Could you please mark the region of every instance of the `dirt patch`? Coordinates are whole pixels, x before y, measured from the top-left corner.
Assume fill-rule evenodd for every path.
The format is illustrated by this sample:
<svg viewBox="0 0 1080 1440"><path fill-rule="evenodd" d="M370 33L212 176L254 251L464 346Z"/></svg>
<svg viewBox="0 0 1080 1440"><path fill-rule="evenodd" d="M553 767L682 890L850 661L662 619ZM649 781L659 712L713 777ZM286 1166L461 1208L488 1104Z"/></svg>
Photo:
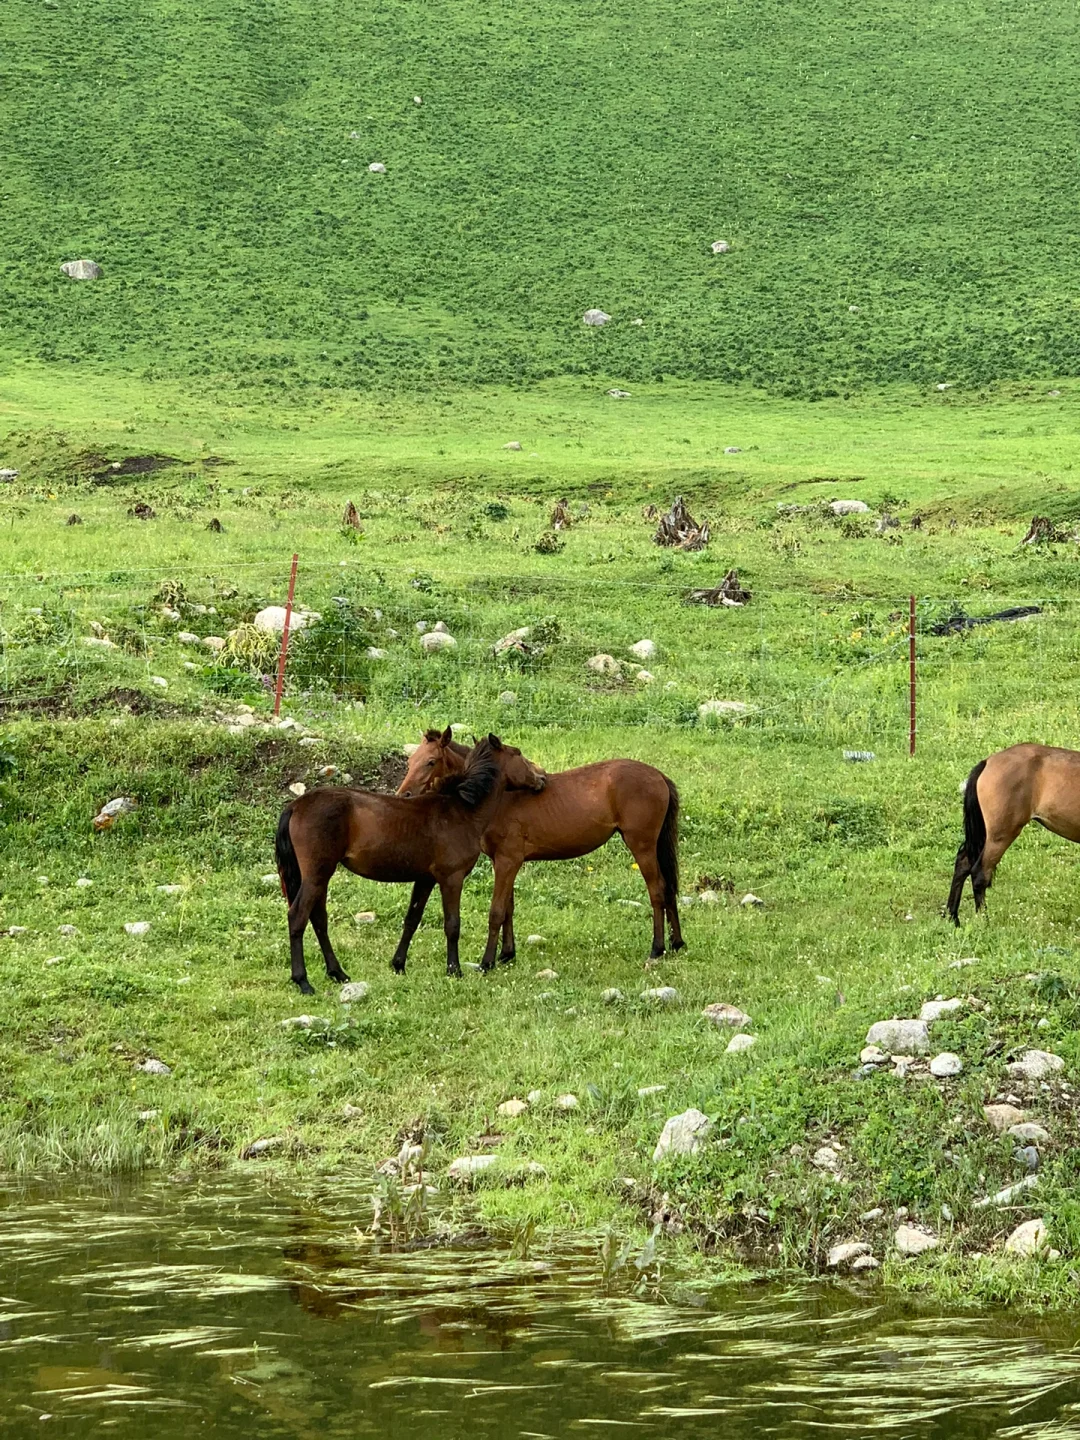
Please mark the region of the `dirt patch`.
<svg viewBox="0 0 1080 1440"><path fill-rule="evenodd" d="M129 455L112 461L104 457L99 457L101 461L90 473L90 477L97 485L136 475L144 475L186 463L177 457L159 454Z"/></svg>
<svg viewBox="0 0 1080 1440"><path fill-rule="evenodd" d="M170 702L160 700L156 697L128 687L115 687L75 707L71 707L66 713L82 716L90 716L112 710L119 710L138 715L148 715L162 719L184 717L187 713L183 708Z"/></svg>

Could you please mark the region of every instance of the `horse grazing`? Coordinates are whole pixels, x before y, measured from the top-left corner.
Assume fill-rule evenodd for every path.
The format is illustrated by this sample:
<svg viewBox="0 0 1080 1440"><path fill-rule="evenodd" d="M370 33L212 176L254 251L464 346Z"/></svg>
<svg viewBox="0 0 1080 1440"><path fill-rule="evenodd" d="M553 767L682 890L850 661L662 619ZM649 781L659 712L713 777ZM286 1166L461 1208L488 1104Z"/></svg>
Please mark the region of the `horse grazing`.
<svg viewBox="0 0 1080 1440"><path fill-rule="evenodd" d="M487 944L480 966L486 971L494 966L500 927L503 933L501 960L508 963L515 955L513 920L515 879L524 861L574 859L598 849L618 831L634 856L648 890L653 914L652 958L664 954L666 915L672 951L684 947L678 913L678 831L679 797L674 783L655 768L634 760L614 759L548 775L542 794L524 793L509 780L483 835L482 849L493 859L495 878ZM463 771L474 753L454 741L449 727L443 733L429 729L412 756L398 795L421 795Z"/></svg>
<svg viewBox="0 0 1080 1440"><path fill-rule="evenodd" d="M304 994L314 993L306 972L302 939L309 919L318 939L330 979L340 983L348 981L329 940L326 899L329 882L339 863L364 878L385 882L413 882L412 895L392 966L397 973L405 972L408 949L435 884L440 887L447 949L447 974L459 976L460 897L464 882L480 855L482 838L507 783L534 790L543 788L545 776L514 747L504 746L497 736L489 735L472 750L467 764L431 793L412 800L360 790L326 787L311 791L289 804L281 813L276 836L277 868L288 903L292 979Z"/></svg>
<svg viewBox="0 0 1080 1440"><path fill-rule="evenodd" d="M949 916L959 925L959 909L965 880L970 876L976 911L981 909L996 868L1005 851L1032 819L1054 833L1080 843L1080 752L1034 744L1020 744L997 752L973 767L964 789L964 839L957 854L952 884L946 908Z"/></svg>

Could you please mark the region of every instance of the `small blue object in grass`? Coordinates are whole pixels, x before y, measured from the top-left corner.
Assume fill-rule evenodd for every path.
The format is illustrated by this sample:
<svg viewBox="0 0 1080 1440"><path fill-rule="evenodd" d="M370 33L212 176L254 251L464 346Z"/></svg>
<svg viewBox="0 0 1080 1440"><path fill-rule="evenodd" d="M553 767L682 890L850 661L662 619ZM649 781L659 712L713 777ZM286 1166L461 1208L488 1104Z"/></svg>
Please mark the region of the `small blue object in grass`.
<svg viewBox="0 0 1080 1440"><path fill-rule="evenodd" d="M874 752L869 751L849 750L843 751L843 759L848 762L858 763L873 762L876 757Z"/></svg>

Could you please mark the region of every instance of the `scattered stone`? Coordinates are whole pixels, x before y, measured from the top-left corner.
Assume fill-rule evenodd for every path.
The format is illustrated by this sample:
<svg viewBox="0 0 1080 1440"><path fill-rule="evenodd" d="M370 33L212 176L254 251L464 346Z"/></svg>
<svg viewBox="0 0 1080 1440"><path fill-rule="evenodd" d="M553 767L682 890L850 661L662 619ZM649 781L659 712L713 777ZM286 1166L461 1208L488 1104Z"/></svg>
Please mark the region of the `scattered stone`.
<svg viewBox="0 0 1080 1440"><path fill-rule="evenodd" d="M74 280L94 280L102 278L103 272L102 267L96 262L84 258L62 263L60 269L63 274Z"/></svg>
<svg viewBox="0 0 1080 1440"><path fill-rule="evenodd" d="M155 686L162 689L168 689L168 681L165 677L157 676L152 676L150 679L150 683Z"/></svg>
<svg viewBox="0 0 1080 1440"><path fill-rule="evenodd" d="M388 658L388 652L378 647L371 646L367 648L365 652L366 656L369 660L378 661Z"/></svg>
<svg viewBox="0 0 1080 1440"><path fill-rule="evenodd" d="M1010 1204L1027 1190L1036 1187L1039 1182L1038 1174L1029 1174L1018 1182L991 1195L974 1202L973 1208L977 1210L987 1209L992 1207Z"/></svg>
<svg viewBox="0 0 1080 1440"><path fill-rule="evenodd" d="M878 1045L891 1055L921 1055L929 1053L930 1043L927 1022L920 1019L893 1019L874 1023L866 1035L866 1045Z"/></svg>
<svg viewBox="0 0 1080 1440"><path fill-rule="evenodd" d="M84 889L92 887L94 882L88 877L81 876L76 879L75 884L76 888Z"/></svg>
<svg viewBox="0 0 1080 1440"><path fill-rule="evenodd" d="M498 696L498 702L505 706L511 706L516 704L517 698L516 692L508 690L501 692Z"/></svg>
<svg viewBox="0 0 1080 1440"><path fill-rule="evenodd" d="M370 993L370 987L366 982L356 981L343 984L338 992L339 1003L346 1004L361 1003L367 1000Z"/></svg>
<svg viewBox="0 0 1080 1440"><path fill-rule="evenodd" d="M602 1001L605 1005L612 1005L621 1003L624 999L623 992L616 987L611 987L604 990L601 997Z"/></svg>
<svg viewBox="0 0 1080 1440"><path fill-rule="evenodd" d="M752 893L746 893L739 902L741 906L751 908L759 908L764 906L764 901Z"/></svg>
<svg viewBox="0 0 1080 1440"><path fill-rule="evenodd" d="M599 327L604 325L612 319L611 315L598 308L589 308L582 316L583 323L587 326Z"/></svg>
<svg viewBox="0 0 1080 1440"><path fill-rule="evenodd" d="M535 1105L540 1103L544 1099L542 1090L533 1090L528 1093L526 1098L529 1105Z"/></svg>
<svg viewBox="0 0 1080 1440"><path fill-rule="evenodd" d="M852 1272L860 1272L872 1270L880 1268L880 1261L871 1255L864 1255L854 1260L851 1265Z"/></svg>
<svg viewBox="0 0 1080 1440"><path fill-rule="evenodd" d="M1010 1076L1036 1081L1042 1080L1049 1075L1061 1072L1064 1068L1064 1061L1058 1056L1049 1052L1035 1049L1024 1052L1020 1060L1010 1063L1006 1068Z"/></svg>
<svg viewBox="0 0 1080 1440"><path fill-rule="evenodd" d="M631 398L631 393L627 391L615 388L607 390L608 397L619 399L626 398Z"/></svg>
<svg viewBox="0 0 1080 1440"><path fill-rule="evenodd" d="M860 1216L860 1220L865 1223L870 1223L878 1220L882 1218L885 1210L881 1207L876 1207L865 1212Z"/></svg>
<svg viewBox="0 0 1080 1440"><path fill-rule="evenodd" d="M963 1060L953 1052L943 1052L930 1059L930 1073L938 1078L952 1078L963 1072Z"/></svg>
<svg viewBox="0 0 1080 1440"><path fill-rule="evenodd" d="M83 639L84 645L92 648L107 649L111 650L117 648L114 642L110 639L104 636L90 636Z"/></svg>
<svg viewBox="0 0 1080 1440"><path fill-rule="evenodd" d="M528 1111L529 1107L527 1102L518 1098L512 1098L500 1104L497 1108L497 1113L501 1116L507 1118L516 1118Z"/></svg>
<svg viewBox="0 0 1080 1440"><path fill-rule="evenodd" d="M348 1120L361 1118L364 1113L362 1108L347 1102L343 1107L342 1112L343 1117Z"/></svg>
<svg viewBox="0 0 1080 1440"><path fill-rule="evenodd" d="M255 616L253 622L255 629L265 634L281 635L285 630L286 606L268 606L259 611ZM290 634L303 629L322 618L318 613L295 609L291 613L289 624Z"/></svg>
<svg viewBox="0 0 1080 1440"><path fill-rule="evenodd" d="M737 1033L729 1042L724 1053L731 1054L744 1052L752 1048L756 1043L756 1037L746 1033Z"/></svg>
<svg viewBox="0 0 1080 1440"><path fill-rule="evenodd" d="M536 972L536 978L548 981L553 981L558 979L558 973L553 969L547 967Z"/></svg>
<svg viewBox="0 0 1080 1440"><path fill-rule="evenodd" d="M586 660L586 668L600 675L618 676L621 671L620 663L611 654L599 653Z"/></svg>
<svg viewBox="0 0 1080 1440"><path fill-rule="evenodd" d="M734 446L727 446L723 449L725 454L735 454L742 453L742 447Z"/></svg>
<svg viewBox="0 0 1080 1440"><path fill-rule="evenodd" d="M711 243L710 248L713 254L721 254L728 253L732 247L727 240L717 240Z"/></svg>
<svg viewBox="0 0 1080 1440"><path fill-rule="evenodd" d="M663 1084L656 1084L637 1088L637 1094L639 1098L647 1098L653 1095L666 1092L667 1086Z"/></svg>
<svg viewBox="0 0 1080 1440"><path fill-rule="evenodd" d="M203 638L202 645L216 654L221 653L224 649L227 641L222 637L211 635Z"/></svg>
<svg viewBox="0 0 1080 1440"><path fill-rule="evenodd" d="M161 1113L160 1109L154 1108L138 1112L137 1117L137 1121L141 1124L149 1123L158 1118Z"/></svg>
<svg viewBox="0 0 1080 1440"><path fill-rule="evenodd" d="M357 912L354 916L354 922L358 925L376 924L376 913L372 911Z"/></svg>
<svg viewBox="0 0 1080 1440"><path fill-rule="evenodd" d="M835 1245L828 1251L827 1264L832 1269L849 1267L854 1261L871 1253L873 1247L865 1242L848 1242Z"/></svg>
<svg viewBox="0 0 1080 1440"><path fill-rule="evenodd" d="M526 944L531 945L537 945L546 943L546 938L539 934L531 934L526 937Z"/></svg>
<svg viewBox="0 0 1080 1440"><path fill-rule="evenodd" d="M860 1062L865 1065L878 1066L888 1063L890 1057L876 1045L868 1045L862 1049L859 1056Z"/></svg>
<svg viewBox="0 0 1080 1440"><path fill-rule="evenodd" d="M672 986L662 986L644 990L639 997L643 1000L660 1005L674 1005L679 1003L680 997L679 992Z"/></svg>
<svg viewBox="0 0 1080 1440"><path fill-rule="evenodd" d="M280 1028L298 1030L322 1030L329 1029L330 1022L327 1018L304 1014L299 1016L286 1018L280 1022Z"/></svg>
<svg viewBox="0 0 1080 1440"><path fill-rule="evenodd" d="M842 499L830 502L829 509L834 515L841 516L856 514L868 513L870 508L864 501L849 499Z"/></svg>
<svg viewBox="0 0 1080 1440"><path fill-rule="evenodd" d="M523 656L529 652L526 644L532 633L532 627L524 626L510 632L499 639L493 647L493 653L497 656L503 656L512 652Z"/></svg>
<svg viewBox="0 0 1080 1440"><path fill-rule="evenodd" d="M556 1098L556 1107L561 1110L566 1111L571 1111L577 1109L579 1105L578 1097L571 1093L567 1093L561 1095Z"/></svg>
<svg viewBox="0 0 1080 1440"><path fill-rule="evenodd" d="M254 1141L242 1150L240 1156L241 1160L249 1160L257 1158L279 1148L285 1144L285 1139L281 1136L271 1136Z"/></svg>
<svg viewBox="0 0 1080 1440"><path fill-rule="evenodd" d="M79 932L76 926L72 924L64 924L58 927L58 932L61 936L70 937L78 936Z"/></svg>
<svg viewBox="0 0 1080 1440"><path fill-rule="evenodd" d="M924 1003L920 1011L919 1019L931 1023L945 1015L953 1013L962 1008L963 1002L959 997L947 1000L938 999Z"/></svg>
<svg viewBox="0 0 1080 1440"><path fill-rule="evenodd" d="M10 468L0 468L0 481L12 481L18 478L20 473L18 469Z"/></svg>
<svg viewBox="0 0 1080 1440"><path fill-rule="evenodd" d="M1036 1218L1018 1225L1004 1243L1005 1252L1027 1258L1043 1253L1048 1249L1048 1233L1045 1221L1041 1218Z"/></svg>
<svg viewBox="0 0 1080 1440"><path fill-rule="evenodd" d="M143 1073L162 1076L169 1076L172 1072L170 1067L159 1059L153 1057L149 1057L140 1063L136 1064L135 1069Z"/></svg>
<svg viewBox="0 0 1080 1440"><path fill-rule="evenodd" d="M1038 1123L1021 1121L1008 1126L1005 1133L1016 1139L1035 1144L1044 1144L1049 1142L1051 1138L1047 1130Z"/></svg>
<svg viewBox="0 0 1080 1440"><path fill-rule="evenodd" d="M445 631L432 630L422 635L419 643L425 653L434 653L455 648L457 643L454 637Z"/></svg>
<svg viewBox="0 0 1080 1440"><path fill-rule="evenodd" d="M947 968L951 970L959 970L970 966L979 963L977 957L964 957L956 960L950 963Z"/></svg>
<svg viewBox="0 0 1080 1440"><path fill-rule="evenodd" d="M698 894L698 904L713 905L720 903L722 897L716 890L710 889L706 889Z"/></svg>
<svg viewBox="0 0 1080 1440"><path fill-rule="evenodd" d="M386 164L376 161L369 164L368 169L370 173L379 174L386 173Z"/></svg>
<svg viewBox="0 0 1080 1440"><path fill-rule="evenodd" d="M470 1183L496 1164L497 1158L494 1154L479 1155L459 1157L452 1162L448 1168L447 1173L448 1178L454 1181L462 1183Z"/></svg>
<svg viewBox="0 0 1080 1440"><path fill-rule="evenodd" d="M292 783L287 787L290 793L298 798L304 795L307 789L306 785L302 782L297 781Z"/></svg>
<svg viewBox="0 0 1080 1440"><path fill-rule="evenodd" d="M650 639L642 639L629 647L629 653L643 661L652 658L657 652L657 647L654 641Z"/></svg>
<svg viewBox="0 0 1080 1440"><path fill-rule="evenodd" d="M842 752L843 760L850 763L868 763L873 762L876 758L875 752L870 751L850 750L845 750Z"/></svg>
<svg viewBox="0 0 1080 1440"><path fill-rule="evenodd" d="M187 887L181 884L161 884L156 887L158 893L171 896L184 893Z"/></svg>
<svg viewBox="0 0 1080 1440"><path fill-rule="evenodd" d="M501 447L505 450L510 451L520 452L523 448L520 441L512 441L507 443Z"/></svg>
<svg viewBox="0 0 1080 1440"><path fill-rule="evenodd" d="M665 1124L653 1153L653 1163L658 1163L669 1155L697 1154L712 1129L712 1121L698 1109L691 1108L678 1115L669 1118Z"/></svg>
<svg viewBox="0 0 1080 1440"><path fill-rule="evenodd" d="M648 684L653 682L655 677L652 673L645 669L639 669L635 675L635 679L644 684Z"/></svg>
<svg viewBox="0 0 1080 1440"><path fill-rule="evenodd" d="M701 1015L719 1028L731 1028L736 1029L751 1023L751 1017L736 1006L725 1002L716 1002L708 1005L702 1010Z"/></svg>
<svg viewBox="0 0 1080 1440"><path fill-rule="evenodd" d="M16 938L27 933L27 927L14 925L7 928L6 934L10 938Z"/></svg>
<svg viewBox="0 0 1080 1440"><path fill-rule="evenodd" d="M137 807L137 802L134 798L127 796L119 796L105 804L93 821L94 830L101 831L110 829L121 816L133 812Z"/></svg>
<svg viewBox="0 0 1080 1440"><path fill-rule="evenodd" d="M936 1249L940 1243L937 1237L927 1232L905 1224L898 1227L895 1233L894 1240L895 1245L900 1254L906 1257L915 1257Z"/></svg>
<svg viewBox="0 0 1080 1440"><path fill-rule="evenodd" d="M1024 1112L1011 1103L997 1103L983 1106L983 1116L997 1133L1011 1132L1011 1127L1025 1122Z"/></svg>
<svg viewBox="0 0 1080 1440"><path fill-rule="evenodd" d="M839 1174L840 1168L840 1157L838 1151L831 1146L826 1145L818 1148L811 1159L812 1166L820 1170L834 1174Z"/></svg>
<svg viewBox="0 0 1080 1440"><path fill-rule="evenodd" d="M1040 1157L1038 1149L1033 1145L1013 1148L1013 1159L1032 1175L1040 1169Z"/></svg>
<svg viewBox="0 0 1080 1440"><path fill-rule="evenodd" d="M746 702L730 700L712 699L702 703L698 707L698 716L704 719L711 717L726 716L744 716L750 714L756 708Z"/></svg>
<svg viewBox="0 0 1080 1440"><path fill-rule="evenodd" d="M124 931L130 936L139 937L147 934L151 926L151 922L145 921L129 922L124 924Z"/></svg>
<svg viewBox="0 0 1080 1440"><path fill-rule="evenodd" d="M184 644L193 645L199 643L200 637L193 632L187 631L178 631L176 637L178 641Z"/></svg>

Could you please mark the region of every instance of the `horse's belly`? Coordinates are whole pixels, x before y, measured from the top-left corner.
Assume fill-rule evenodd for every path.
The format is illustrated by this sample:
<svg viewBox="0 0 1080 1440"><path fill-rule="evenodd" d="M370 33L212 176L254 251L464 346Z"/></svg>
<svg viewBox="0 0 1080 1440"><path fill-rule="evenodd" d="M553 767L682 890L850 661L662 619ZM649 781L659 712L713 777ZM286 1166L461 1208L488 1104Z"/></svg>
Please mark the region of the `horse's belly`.
<svg viewBox="0 0 1080 1440"><path fill-rule="evenodd" d="M532 836L527 834L522 837L524 844L524 857L526 861L567 859L578 858L593 852L607 842L615 832L611 827L591 829L573 836Z"/></svg>
<svg viewBox="0 0 1080 1440"><path fill-rule="evenodd" d="M372 881L387 883L411 883L424 877L428 872L408 868L398 864L361 856L347 856L342 863L353 873Z"/></svg>

